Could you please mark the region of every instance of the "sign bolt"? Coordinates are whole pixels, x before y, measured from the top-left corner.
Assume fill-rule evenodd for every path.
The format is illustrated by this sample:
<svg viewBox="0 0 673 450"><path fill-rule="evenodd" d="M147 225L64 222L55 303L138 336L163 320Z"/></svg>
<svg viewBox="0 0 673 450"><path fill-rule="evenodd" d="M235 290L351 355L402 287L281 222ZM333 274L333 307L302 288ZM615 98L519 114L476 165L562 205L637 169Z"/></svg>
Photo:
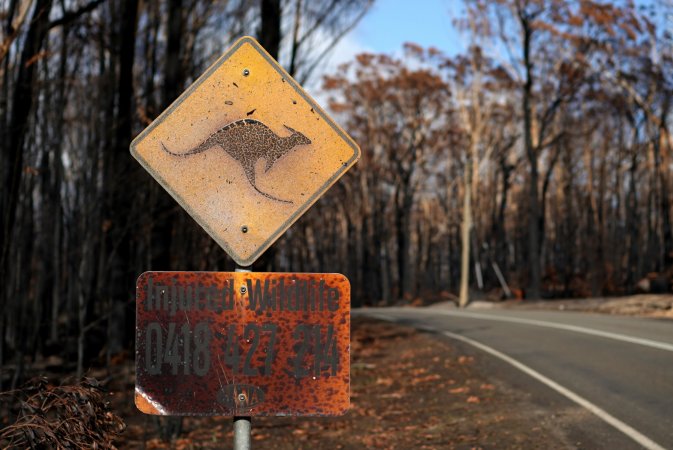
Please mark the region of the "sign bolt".
<svg viewBox="0 0 673 450"><path fill-rule="evenodd" d="M248 70L247 68L243 70L243 75L247 77L247 75L248 77L250 73L249 68Z"/></svg>
<svg viewBox="0 0 673 450"><path fill-rule="evenodd" d="M245 394L239 394L238 398L239 402L244 402L246 401L246 397Z"/></svg>
<svg viewBox="0 0 673 450"><path fill-rule="evenodd" d="M247 290L245 286L241 286L240 290L241 294L245 294L247 291Z"/></svg>

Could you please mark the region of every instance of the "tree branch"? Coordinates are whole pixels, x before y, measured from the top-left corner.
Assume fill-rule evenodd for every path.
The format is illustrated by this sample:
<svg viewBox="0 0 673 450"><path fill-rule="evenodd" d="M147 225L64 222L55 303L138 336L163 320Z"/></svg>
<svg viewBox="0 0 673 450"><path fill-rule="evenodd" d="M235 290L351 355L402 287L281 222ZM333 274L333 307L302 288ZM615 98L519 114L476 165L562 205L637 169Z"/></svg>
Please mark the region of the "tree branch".
<svg viewBox="0 0 673 450"><path fill-rule="evenodd" d="M68 12L66 13L60 18L50 22L48 28L51 29L60 26L65 25L77 19L81 16L96 9L100 5L107 0L94 0L86 5L74 11Z"/></svg>
<svg viewBox="0 0 673 450"><path fill-rule="evenodd" d="M4 59L8 53L11 45L18 35L21 27L32 4L32 0L29 0L21 4L22 7L19 11L19 13L16 18L12 18L13 12L8 13L7 36L0 45L0 62ZM13 4L13 9L15 9L15 4Z"/></svg>
<svg viewBox="0 0 673 450"><path fill-rule="evenodd" d="M368 11L371 4L370 2L351 23L338 34L333 39L330 43L314 60L302 76L301 79L302 84L308 80L313 72L322 60L333 50L337 43L356 26ZM300 41L294 49L293 47L293 52L297 50L301 43Z"/></svg>

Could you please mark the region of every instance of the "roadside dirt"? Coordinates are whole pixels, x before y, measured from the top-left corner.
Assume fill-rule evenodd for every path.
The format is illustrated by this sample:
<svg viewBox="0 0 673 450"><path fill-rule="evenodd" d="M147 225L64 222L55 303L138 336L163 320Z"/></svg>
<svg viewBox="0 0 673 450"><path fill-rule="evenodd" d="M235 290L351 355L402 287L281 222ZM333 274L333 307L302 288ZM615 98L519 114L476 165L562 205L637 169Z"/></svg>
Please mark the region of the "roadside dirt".
<svg viewBox="0 0 673 450"><path fill-rule="evenodd" d="M535 309L593 312L609 314L673 319L673 295L667 294L643 294L634 296L598 298L553 300L539 301L518 301L512 300L494 304L498 307L524 309Z"/></svg>
<svg viewBox="0 0 673 450"><path fill-rule="evenodd" d="M402 326L359 317L352 321L352 347L351 372L352 408L345 416L337 418L253 418L253 448L296 449L351 449L374 448L388 449L483 448L567 448L566 439L551 419L552 415L531 404L528 395L509 387L483 371L473 357L462 353L447 342L426 333ZM128 424L118 448L177 449L202 449L231 448L233 436L231 418L185 418L181 435L171 443L159 439L158 419L140 414L132 403L133 381L131 367L127 364L119 369L124 371L123 384L113 385L113 408Z"/></svg>
<svg viewBox="0 0 673 450"><path fill-rule="evenodd" d="M404 326L356 316L352 321L351 358L351 409L345 416L336 418L253 418L253 448L296 449L469 449L492 448L519 449L537 448L554 449L577 447L588 439L575 425L591 423L595 418L580 408L541 400L529 389L502 375L491 360L440 337ZM126 429L114 445L122 449L210 449L231 448L233 439L232 418L184 418L181 432L173 441L160 439L160 424L167 421L139 413L133 402L134 379L133 362L128 356L113 360L111 372L104 369L92 370L86 375L106 382L113 412L125 420ZM470 308L508 308L586 311L673 319L673 296L638 295L633 297L531 302L474 302ZM58 385L64 374L53 373L50 378ZM439 303L432 307L453 307ZM2 420L0 428L10 424Z"/></svg>

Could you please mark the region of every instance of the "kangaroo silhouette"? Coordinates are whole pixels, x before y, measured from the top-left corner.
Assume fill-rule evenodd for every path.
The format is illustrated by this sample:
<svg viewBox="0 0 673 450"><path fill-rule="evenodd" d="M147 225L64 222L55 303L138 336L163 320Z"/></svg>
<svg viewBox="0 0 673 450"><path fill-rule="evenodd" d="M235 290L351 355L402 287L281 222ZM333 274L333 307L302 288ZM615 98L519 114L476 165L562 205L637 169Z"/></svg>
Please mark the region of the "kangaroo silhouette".
<svg viewBox="0 0 673 450"><path fill-rule="evenodd" d="M279 136L263 123L253 119L242 119L229 124L212 134L200 144L193 148L181 153L177 153L168 149L162 141L161 145L164 151L170 155L184 157L200 153L214 147L219 146L241 165L251 186L260 194L275 201L286 203L294 203L291 201L280 199L260 190L256 184L255 166L260 159L264 159L266 163L264 173L268 172L273 166L277 160L281 158L297 146L311 144L311 140L301 133L285 125L283 126L292 133L286 137Z"/></svg>

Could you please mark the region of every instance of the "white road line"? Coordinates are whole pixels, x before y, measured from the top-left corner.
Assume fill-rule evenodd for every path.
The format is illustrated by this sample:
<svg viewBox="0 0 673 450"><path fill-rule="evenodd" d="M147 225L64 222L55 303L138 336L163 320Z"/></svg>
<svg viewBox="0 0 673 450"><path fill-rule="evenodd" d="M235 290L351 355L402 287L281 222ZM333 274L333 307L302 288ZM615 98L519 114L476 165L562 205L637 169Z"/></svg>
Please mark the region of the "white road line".
<svg viewBox="0 0 673 450"><path fill-rule="evenodd" d="M441 333L448 337L464 342L504 361L528 375L544 384L592 413L648 450L665 450L665 448L625 423L621 421L591 402L557 383L531 368L501 352L474 340L452 332L444 331ZM394 322L398 322L395 318L381 314L367 312L366 315L387 321ZM436 332L437 330L427 326L422 326L422 330Z"/></svg>
<svg viewBox="0 0 673 450"><path fill-rule="evenodd" d="M450 332L446 331L442 333L448 337L464 342L504 361L528 375L544 384L570 400L583 407L645 448L651 450L664 450L664 447L660 445L599 407L582 397L520 362L490 347L469 338Z"/></svg>
<svg viewBox="0 0 673 450"><path fill-rule="evenodd" d="M417 310L407 311L408 312L433 315L437 314L455 317L466 317L478 319L524 324L557 329L607 338L630 343L673 352L673 344L642 338L635 337L578 326L538 320L503 316L499 316L467 312L458 312L435 310L431 311Z"/></svg>

